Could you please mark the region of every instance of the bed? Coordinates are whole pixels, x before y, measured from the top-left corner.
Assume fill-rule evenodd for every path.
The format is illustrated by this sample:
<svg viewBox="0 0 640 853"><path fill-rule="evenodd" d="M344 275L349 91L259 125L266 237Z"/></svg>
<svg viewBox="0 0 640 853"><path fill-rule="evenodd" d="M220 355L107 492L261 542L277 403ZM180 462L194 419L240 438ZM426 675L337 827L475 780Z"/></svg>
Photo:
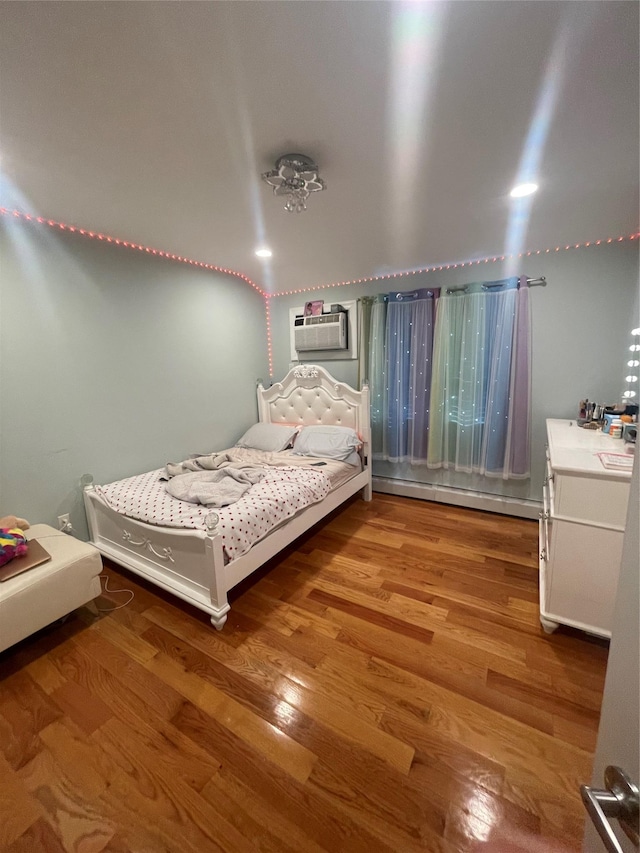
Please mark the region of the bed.
<svg viewBox="0 0 640 853"><path fill-rule="evenodd" d="M321 367L314 365L300 365L291 369L283 380L266 389L259 383L257 390L259 421L265 423L311 425L338 425L350 427L358 432L362 440L361 463L348 478L342 477L324 498L297 511L252 545L247 552L235 557L225 553L219 511L205 511L202 529L169 526L129 517L108 504L101 493L101 487L88 483L83 491L91 542L101 554L210 615L212 625L219 630L224 626L229 611L228 594L230 590L309 529L360 490L365 501L371 500L370 424L369 391L366 384L360 392L335 379Z"/></svg>

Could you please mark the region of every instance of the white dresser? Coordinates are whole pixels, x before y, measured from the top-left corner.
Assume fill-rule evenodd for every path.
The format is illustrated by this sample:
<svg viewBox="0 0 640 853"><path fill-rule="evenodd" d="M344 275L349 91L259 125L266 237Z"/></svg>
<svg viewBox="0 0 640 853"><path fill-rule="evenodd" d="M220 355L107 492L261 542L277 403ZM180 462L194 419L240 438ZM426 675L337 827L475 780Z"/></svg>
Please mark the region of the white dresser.
<svg viewBox="0 0 640 853"><path fill-rule="evenodd" d="M598 431L581 429L574 421L550 419L547 423L547 467L543 492L543 509L539 521L540 619L545 632L551 633L561 624L572 626L603 637L610 637L631 478L631 472L606 469L597 454L601 452L624 453L624 443Z"/></svg>

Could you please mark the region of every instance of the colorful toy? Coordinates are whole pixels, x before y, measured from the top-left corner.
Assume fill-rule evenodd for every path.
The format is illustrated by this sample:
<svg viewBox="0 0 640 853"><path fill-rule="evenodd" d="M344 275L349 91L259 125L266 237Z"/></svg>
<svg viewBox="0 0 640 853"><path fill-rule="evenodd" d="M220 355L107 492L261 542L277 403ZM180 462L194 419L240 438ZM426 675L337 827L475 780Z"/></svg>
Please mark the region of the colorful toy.
<svg viewBox="0 0 640 853"><path fill-rule="evenodd" d="M28 545L23 530L17 527L11 528L0 528L0 566L4 565L14 558L26 554L28 550Z"/></svg>

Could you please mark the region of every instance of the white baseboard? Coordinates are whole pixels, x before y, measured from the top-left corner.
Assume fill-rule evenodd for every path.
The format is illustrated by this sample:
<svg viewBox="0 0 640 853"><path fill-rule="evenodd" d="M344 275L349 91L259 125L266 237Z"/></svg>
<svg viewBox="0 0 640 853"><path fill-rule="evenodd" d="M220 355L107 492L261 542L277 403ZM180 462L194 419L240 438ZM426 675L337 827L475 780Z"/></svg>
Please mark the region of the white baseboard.
<svg viewBox="0 0 640 853"><path fill-rule="evenodd" d="M530 519L537 520L542 506L541 502L518 498L482 493L456 488L374 476L373 481L373 491L415 498Z"/></svg>

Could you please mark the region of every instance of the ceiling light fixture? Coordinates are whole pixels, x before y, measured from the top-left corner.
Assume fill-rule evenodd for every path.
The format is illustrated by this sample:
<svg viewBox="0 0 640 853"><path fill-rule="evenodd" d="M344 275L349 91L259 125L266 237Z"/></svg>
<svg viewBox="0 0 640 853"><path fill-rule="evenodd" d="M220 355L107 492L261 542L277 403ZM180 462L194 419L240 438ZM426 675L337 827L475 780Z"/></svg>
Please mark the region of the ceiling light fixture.
<svg viewBox="0 0 640 853"><path fill-rule="evenodd" d="M524 183L515 186L510 192L510 196L513 198L519 198L527 196L532 194L536 192L538 188L538 185L534 183Z"/></svg>
<svg viewBox="0 0 640 853"><path fill-rule="evenodd" d="M298 154L287 154L278 158L275 164L275 169L262 174L262 179L273 188L274 195L286 198L285 209L289 212L301 212L306 210L306 201L310 193L324 190L326 186L325 182L318 177L318 167L312 159L304 155Z"/></svg>
<svg viewBox="0 0 640 853"><path fill-rule="evenodd" d="M261 247L255 250L255 255L261 258L268 258L272 257L272 251L267 247Z"/></svg>

